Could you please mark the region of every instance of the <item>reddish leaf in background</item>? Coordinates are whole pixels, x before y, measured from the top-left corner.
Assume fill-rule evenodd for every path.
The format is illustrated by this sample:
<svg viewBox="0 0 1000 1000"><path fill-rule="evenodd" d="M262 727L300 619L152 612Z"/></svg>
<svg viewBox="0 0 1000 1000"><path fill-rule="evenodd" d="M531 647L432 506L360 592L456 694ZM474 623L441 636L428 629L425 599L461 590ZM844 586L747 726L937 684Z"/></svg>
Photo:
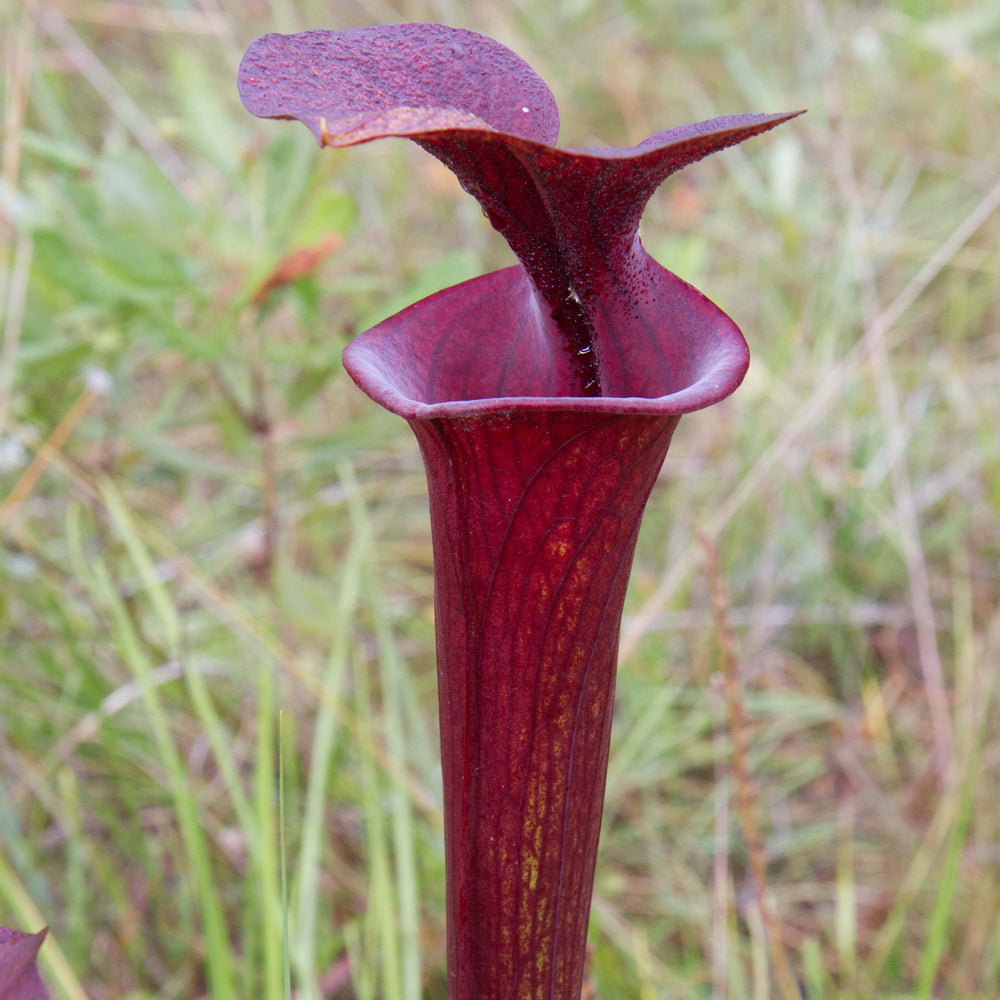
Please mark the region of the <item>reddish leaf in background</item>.
<svg viewBox="0 0 1000 1000"><path fill-rule="evenodd" d="M326 258L342 244L342 237L330 233L317 246L297 249L288 253L275 267L256 290L251 301L256 305L263 305L274 291L315 273Z"/></svg>
<svg viewBox="0 0 1000 1000"><path fill-rule="evenodd" d="M0 1000L49 1000L49 994L42 982L36 966L37 954L47 934L47 928L35 934L28 934L0 926Z"/></svg>
<svg viewBox="0 0 1000 1000"><path fill-rule="evenodd" d="M263 117L300 119L323 145L347 146L386 136L409 137L449 166L513 249L520 264L444 290L391 317L348 345L343 362L358 385L377 402L408 420L418 439L427 472L433 542L447 877L449 997L457 1000L579 1000L584 969L587 925L601 819L622 608L641 516L681 414L715 403L738 387L750 359L741 332L713 303L646 255L637 234L642 209L657 186L670 174L706 155L770 129L794 114L729 116L661 132L628 149L557 148L558 114L550 91L525 62L497 42L475 33L424 23L343 31L266 36L251 45L240 68L239 89L246 108Z"/></svg>

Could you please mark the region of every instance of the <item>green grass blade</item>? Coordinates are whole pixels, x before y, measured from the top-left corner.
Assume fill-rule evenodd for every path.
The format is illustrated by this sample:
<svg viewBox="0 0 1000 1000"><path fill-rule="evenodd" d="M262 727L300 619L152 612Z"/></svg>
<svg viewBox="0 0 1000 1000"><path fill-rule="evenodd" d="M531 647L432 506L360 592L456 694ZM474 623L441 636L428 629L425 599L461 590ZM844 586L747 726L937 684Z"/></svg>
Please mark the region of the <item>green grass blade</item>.
<svg viewBox="0 0 1000 1000"><path fill-rule="evenodd" d="M299 857L295 880L297 900L294 960L304 1000L319 1000L316 962L317 940L320 933L317 924L322 844L326 831L326 791L331 762L339 730L338 721L341 711L340 695L350 662L350 646L355 626L367 540L353 536L343 562L333 627L333 640L321 686L322 694L314 725ZM351 476L344 485L356 490L356 480Z"/></svg>
<svg viewBox="0 0 1000 1000"><path fill-rule="evenodd" d="M369 873L366 911L362 923L363 959L376 964L379 972L380 996L401 997L401 959L391 856L384 804L384 777L371 750L377 717L377 708L369 675L369 665L361 655L356 654L352 657L355 694L355 710L363 739L359 742L361 787L361 806L365 832L366 866Z"/></svg>
<svg viewBox="0 0 1000 1000"><path fill-rule="evenodd" d="M974 763L966 772L961 792L961 799L958 811L945 852L944 863L933 910L929 921L928 932L921 959L917 987L917 1000L931 1000L935 991L936 981L942 958L948 948L952 917L951 908L959 878L962 854L967 842L974 791L978 776L977 767Z"/></svg>
<svg viewBox="0 0 1000 1000"><path fill-rule="evenodd" d="M279 792L278 800L279 820L280 881L282 905L283 965L283 978L284 1000L291 1000L291 977L289 920L285 812L285 754L284 715L279 711L278 740L278 758Z"/></svg>
<svg viewBox="0 0 1000 1000"><path fill-rule="evenodd" d="M263 958L263 990L265 996L278 1000L283 994L283 942L280 879L280 858L277 840L279 821L275 800L276 767L274 741L275 713L275 678L272 670L263 664L257 671L257 714L254 785L255 813L258 849L255 853L256 889L260 894L258 906L261 923Z"/></svg>

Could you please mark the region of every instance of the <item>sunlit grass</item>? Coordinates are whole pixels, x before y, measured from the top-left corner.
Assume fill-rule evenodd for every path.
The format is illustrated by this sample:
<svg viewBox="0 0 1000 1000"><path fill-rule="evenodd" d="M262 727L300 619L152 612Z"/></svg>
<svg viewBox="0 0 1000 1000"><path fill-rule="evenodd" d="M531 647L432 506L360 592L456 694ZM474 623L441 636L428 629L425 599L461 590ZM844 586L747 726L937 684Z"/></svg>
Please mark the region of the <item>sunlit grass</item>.
<svg viewBox="0 0 1000 1000"><path fill-rule="evenodd" d="M992 1000L1000 991L1000 748L995 666L1000 649L1000 391L1000 153L996 145L998 19L988 3L652 3L278 3L227 9L69 0L5 12L0 313L0 924L53 927L42 953L46 981L59 997L285 997L285 931L293 996L443 1000L445 946L430 545L422 469L405 425L362 400L338 365L340 349L366 324L439 286L511 261L475 205L420 151L401 142L321 154L302 128L250 119L235 98L235 68L244 46L264 31L434 18L490 33L523 54L557 92L566 143L634 142L663 127L729 112L811 109L784 130L683 172L652 200L641 231L649 249L727 309L746 332L755 360L733 399L682 421L647 515L626 613L606 812L592 921L593 985L598 997L770 999L776 989L732 789L730 735L717 689L719 633L697 531L718 548L744 682L745 731L774 919L808 1000L947 997ZM312 272L260 299L267 277L295 250L313 250ZM283 712L285 893L281 886L277 713Z"/></svg>

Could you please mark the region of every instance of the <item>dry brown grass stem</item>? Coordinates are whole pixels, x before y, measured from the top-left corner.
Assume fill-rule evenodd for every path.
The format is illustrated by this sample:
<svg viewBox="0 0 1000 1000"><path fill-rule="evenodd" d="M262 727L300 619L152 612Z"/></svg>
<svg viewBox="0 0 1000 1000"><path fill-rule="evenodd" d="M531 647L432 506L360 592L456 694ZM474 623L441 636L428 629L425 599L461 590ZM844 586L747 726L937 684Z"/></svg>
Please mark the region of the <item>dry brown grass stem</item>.
<svg viewBox="0 0 1000 1000"><path fill-rule="evenodd" d="M98 393L88 385L72 405L39 449L31 462L19 478L10 492L0 503L0 532L4 529L20 507L29 496L49 465L59 453L71 434L98 398Z"/></svg>
<svg viewBox="0 0 1000 1000"><path fill-rule="evenodd" d="M735 639L728 617L729 600L715 545L703 532L698 532L698 539L704 551L715 616L716 639L723 672L723 685L730 750L730 766L735 783L737 814L745 844L755 898L781 1000L801 1000L799 992L767 890L766 860L757 819L757 796L747 759L747 723Z"/></svg>
<svg viewBox="0 0 1000 1000"><path fill-rule="evenodd" d="M729 810L730 786L728 771L728 749L726 743L726 709L722 678L715 674L711 680L711 696L715 726L714 744L715 752L715 811L711 945L712 1000L727 1000L728 933L730 865L730 814Z"/></svg>
<svg viewBox="0 0 1000 1000"><path fill-rule="evenodd" d="M262 367L254 366L251 373L253 408L247 428L259 442L260 454L261 512L262 533L260 549L255 561L258 574L262 577L269 594L275 625L287 650L294 652L296 642L295 631L282 607L275 570L281 538L281 516L278 483L278 462L273 420L269 408L266 374Z"/></svg>

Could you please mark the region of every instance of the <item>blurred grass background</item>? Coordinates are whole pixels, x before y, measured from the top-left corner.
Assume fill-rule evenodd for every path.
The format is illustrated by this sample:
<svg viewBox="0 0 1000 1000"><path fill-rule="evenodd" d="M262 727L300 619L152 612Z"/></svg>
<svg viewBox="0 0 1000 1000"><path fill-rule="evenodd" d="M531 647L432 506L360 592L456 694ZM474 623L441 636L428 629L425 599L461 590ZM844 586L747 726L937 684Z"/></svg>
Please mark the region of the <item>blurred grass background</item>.
<svg viewBox="0 0 1000 1000"><path fill-rule="evenodd" d="M608 796L592 921L592 987L599 998L762 1000L777 995L737 817L718 671L719 631L697 531L719 551L745 687L746 736L775 923L806 998L994 998L1000 994L1000 707L998 701L1000 506L1000 8L987 0L892 3L650 0L472 0L148 0L17 0L4 6L0 368L0 925L52 928L42 970L57 997L282 997L286 920L293 995L305 998L445 998L440 784L437 769L431 563L422 469L407 427L360 396L338 365L343 344L374 321L432 290L510 262L509 252L443 167L404 141L320 154L301 125L254 120L240 108L233 79L243 48L261 32L433 19L491 34L523 55L554 88L568 145L635 142L664 127L724 113L810 108L806 117L677 175L653 198L642 227L648 249L732 313L752 344L752 373L731 401L683 420L646 518L626 613ZM278 831L278 754L283 758L288 900L283 899Z"/></svg>

